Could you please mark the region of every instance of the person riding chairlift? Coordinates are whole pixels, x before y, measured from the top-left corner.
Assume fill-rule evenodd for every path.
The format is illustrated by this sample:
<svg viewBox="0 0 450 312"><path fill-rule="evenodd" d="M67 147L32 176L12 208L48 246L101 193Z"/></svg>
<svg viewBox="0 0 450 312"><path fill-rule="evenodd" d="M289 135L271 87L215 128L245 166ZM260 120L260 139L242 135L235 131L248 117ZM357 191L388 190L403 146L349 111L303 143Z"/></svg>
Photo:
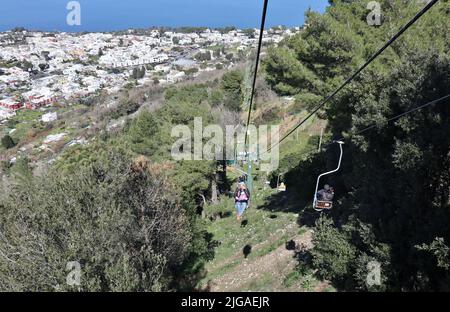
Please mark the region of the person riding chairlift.
<svg viewBox="0 0 450 312"><path fill-rule="evenodd" d="M245 183L243 182L239 182L238 186L234 194L235 201L235 205L237 212L237 221L241 222L240 221L243 214L247 208L248 207L248 203L250 199L250 193L247 188Z"/></svg>
<svg viewBox="0 0 450 312"><path fill-rule="evenodd" d="M324 189L319 190L317 193L317 200L322 201L327 201L331 202L333 200L334 196L334 188L329 186L328 184L324 186Z"/></svg>

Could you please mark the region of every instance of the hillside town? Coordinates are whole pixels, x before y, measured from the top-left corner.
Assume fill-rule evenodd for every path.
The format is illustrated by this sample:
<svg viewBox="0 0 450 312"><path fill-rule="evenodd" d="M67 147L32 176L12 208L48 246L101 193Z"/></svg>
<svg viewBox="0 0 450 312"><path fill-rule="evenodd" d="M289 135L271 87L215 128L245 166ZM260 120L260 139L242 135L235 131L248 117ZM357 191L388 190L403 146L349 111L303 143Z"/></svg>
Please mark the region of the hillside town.
<svg viewBox="0 0 450 312"><path fill-rule="evenodd" d="M119 33L58 33L32 32L22 29L0 33L0 123L16 115L17 110L26 109L34 110L56 104L72 103L78 98L83 98L101 91L113 93L129 86L147 84L171 84L206 71L232 67L236 61L245 57L249 50L255 46L259 33L258 29L242 30L232 28L228 30L203 29L192 31L187 31L152 29L145 31L130 30ZM281 27L265 31L264 43L279 43L284 37L294 34L300 28L288 29Z"/></svg>

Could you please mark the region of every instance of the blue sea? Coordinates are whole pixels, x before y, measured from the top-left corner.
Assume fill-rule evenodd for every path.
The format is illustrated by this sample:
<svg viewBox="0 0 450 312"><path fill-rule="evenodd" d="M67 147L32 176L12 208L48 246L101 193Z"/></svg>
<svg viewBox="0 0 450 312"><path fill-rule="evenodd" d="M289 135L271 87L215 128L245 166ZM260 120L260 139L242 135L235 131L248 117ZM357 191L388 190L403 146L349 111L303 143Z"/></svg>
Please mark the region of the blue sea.
<svg viewBox="0 0 450 312"><path fill-rule="evenodd" d="M69 12L67 5L72 1L68 0L0 0L0 31L10 30L15 27L24 27L30 30L61 31L77 32L82 31L107 31L122 30L132 28L146 28L154 26L168 26L172 27L187 26L199 26L214 27L235 26L239 28L259 27L261 15L263 0L122 0L79 0L81 11L81 25L69 26L65 20ZM309 9L316 11L323 12L328 4L328 0L269 0L267 27L282 25L291 27L303 25L305 12Z"/></svg>

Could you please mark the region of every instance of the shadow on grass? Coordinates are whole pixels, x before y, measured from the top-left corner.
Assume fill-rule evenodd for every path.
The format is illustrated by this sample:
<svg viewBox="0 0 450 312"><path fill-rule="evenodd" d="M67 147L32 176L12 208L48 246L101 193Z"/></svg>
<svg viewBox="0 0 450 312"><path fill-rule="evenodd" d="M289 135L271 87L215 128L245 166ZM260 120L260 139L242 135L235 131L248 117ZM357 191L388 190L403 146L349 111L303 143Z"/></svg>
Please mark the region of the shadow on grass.
<svg viewBox="0 0 450 312"><path fill-rule="evenodd" d="M289 193L285 192L279 192L281 193L276 193L272 195L267 198L265 203L257 207L256 209L260 209L269 211L274 212L298 212L299 208L299 206L294 203L289 195Z"/></svg>
<svg viewBox="0 0 450 312"><path fill-rule="evenodd" d="M294 240L291 240L287 242L286 243L285 245L287 250L292 251L296 249L296 244Z"/></svg>
<svg viewBox="0 0 450 312"><path fill-rule="evenodd" d="M299 198L299 197L292 193L286 192L281 192L273 195L267 198L266 202L262 205L258 206L256 209L266 210L274 213L279 212L292 213L296 213L299 215L297 221L298 225L304 226L313 227L316 221L320 214L313 210L312 207L311 202L306 199ZM269 218L273 219L277 218L276 214L272 214Z"/></svg>
<svg viewBox="0 0 450 312"><path fill-rule="evenodd" d="M252 250L252 246L250 245L246 245L245 247L244 245L243 252L244 258L247 258L250 254Z"/></svg>

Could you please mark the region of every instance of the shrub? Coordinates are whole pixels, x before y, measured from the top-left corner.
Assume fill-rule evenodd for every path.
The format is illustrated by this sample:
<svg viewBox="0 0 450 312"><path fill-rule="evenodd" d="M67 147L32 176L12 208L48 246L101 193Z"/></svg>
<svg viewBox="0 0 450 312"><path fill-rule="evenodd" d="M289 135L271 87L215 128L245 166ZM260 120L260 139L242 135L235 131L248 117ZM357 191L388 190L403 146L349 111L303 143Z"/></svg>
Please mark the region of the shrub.
<svg viewBox="0 0 450 312"><path fill-rule="evenodd" d="M333 227L333 221L323 216L316 221L316 227L313 236L314 248L311 253L313 266L318 270L318 274L323 278L339 282L343 280L349 272L351 263L355 260L356 254L355 248L349 242L348 238L341 232L337 228Z"/></svg>
<svg viewBox="0 0 450 312"><path fill-rule="evenodd" d="M14 147L16 144L13 139L9 135L5 135L2 139L1 141L2 145L5 149L9 149Z"/></svg>
<svg viewBox="0 0 450 312"><path fill-rule="evenodd" d="M107 161L79 168L71 173L51 172L45 177L22 182L9 194L9 198L0 207L0 212L2 238L0 246L3 255L0 259L0 291L69 291L73 290L88 291L151 291L167 289L172 275L172 268L179 266L185 259L191 240L188 221L183 210L177 202L177 196L162 177L151 175L143 166L134 166L119 154L110 154ZM82 270L81 285L74 288L66 284L66 265L72 261L79 261Z"/></svg>

